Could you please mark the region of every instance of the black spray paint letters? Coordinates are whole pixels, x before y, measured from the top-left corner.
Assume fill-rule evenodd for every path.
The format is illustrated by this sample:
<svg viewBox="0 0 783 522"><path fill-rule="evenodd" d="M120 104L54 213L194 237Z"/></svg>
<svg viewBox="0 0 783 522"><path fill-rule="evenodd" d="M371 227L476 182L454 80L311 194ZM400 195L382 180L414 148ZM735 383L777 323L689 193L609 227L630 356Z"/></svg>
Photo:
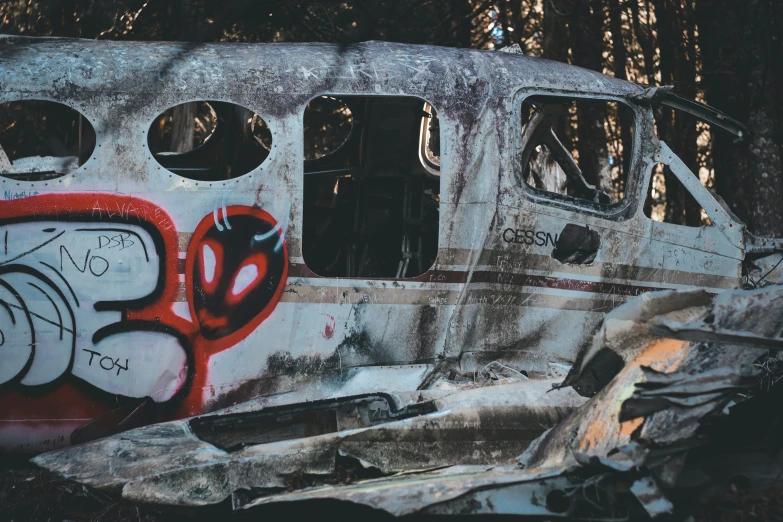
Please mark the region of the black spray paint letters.
<svg viewBox="0 0 783 522"><path fill-rule="evenodd" d="M83 351L90 353L90 358L87 366L92 366L94 357L97 355L100 359L96 359L96 364L100 366L103 370L112 371L116 366L117 372L117 376L119 376L121 370L128 371L129 359L125 358L125 366L119 365L120 358L113 359L108 356L101 357L101 353L83 348Z"/></svg>
<svg viewBox="0 0 783 522"><path fill-rule="evenodd" d="M516 229L508 228L503 231L503 240L508 243L512 243L529 245L546 246L550 245L554 247L558 239L558 234L553 235L547 232L524 229Z"/></svg>
<svg viewBox="0 0 783 522"><path fill-rule="evenodd" d="M134 245L136 243L131 238L131 233L119 233L113 236L103 235L98 236L98 245L97 250L106 247L110 249L119 247L119 251Z"/></svg>
<svg viewBox="0 0 783 522"><path fill-rule="evenodd" d="M66 256L77 270L82 273L85 273L87 269L96 277L102 277L109 268L109 262L103 257L96 255L89 256L92 250L88 249L81 268L73 258L70 253L64 245L60 245L60 271L63 272L63 263L65 256Z"/></svg>

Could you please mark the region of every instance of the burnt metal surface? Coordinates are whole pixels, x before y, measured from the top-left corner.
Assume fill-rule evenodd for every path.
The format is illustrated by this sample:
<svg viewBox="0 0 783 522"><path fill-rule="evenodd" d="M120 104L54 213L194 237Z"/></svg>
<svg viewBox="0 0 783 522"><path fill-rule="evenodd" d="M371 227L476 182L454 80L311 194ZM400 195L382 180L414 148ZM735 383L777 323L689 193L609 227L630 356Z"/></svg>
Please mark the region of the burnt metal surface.
<svg viewBox="0 0 783 522"><path fill-rule="evenodd" d="M435 412L437 408L432 400L397 408L395 400L389 394L355 396L327 399L302 404L271 407L255 412L243 412L219 414L196 418L189 421L189 428L199 438L229 452L236 451L247 446L326 434L351 429L358 429Z"/></svg>
<svg viewBox="0 0 783 522"><path fill-rule="evenodd" d="M95 152L80 166L55 179L24 180L0 175L5 200L0 211L0 235L11 238L0 259L0 282L24 289L20 297L34 314L27 325L13 323L0 358L5 409L0 412L0 446L6 451L40 452L157 420L178 419L226 408L242 411L357 395L407 393L478 375L505 367L506 377L547 375L551 368L570 366L590 343L606 314L638 295L663 289L701 289L714 293L740 284L746 245L744 227L655 134L653 114L644 87L576 67L517 54L374 42L343 46L324 44L195 44L0 37L0 102L49 99L77 110L95 128ZM303 254L304 159L303 114L310 100L325 95L340 97L414 97L430 104L438 114L441 144L437 260L417 278L319 277L306 266ZM610 205L595 192L591 200L551 198L520 181L525 149L519 106L530 96L585 98L627 104L636 119L624 200ZM151 123L167 109L196 99L233 103L258 115L269 125L272 141L266 160L245 175L211 182L184 178L157 161L147 142ZM203 306L205 288L195 270L216 242L236 265L261 247L272 262L255 299L236 307L229 292L214 299L224 310ZM643 205L656 163L665 164L710 216L710 226L684 227L654 221L644 215ZM575 229L590 231L590 241L561 258L552 256L560 235ZM135 240L132 246L104 233L117 228ZM62 315L62 330L51 329L53 309ZM52 302L27 282L47 289Z"/></svg>

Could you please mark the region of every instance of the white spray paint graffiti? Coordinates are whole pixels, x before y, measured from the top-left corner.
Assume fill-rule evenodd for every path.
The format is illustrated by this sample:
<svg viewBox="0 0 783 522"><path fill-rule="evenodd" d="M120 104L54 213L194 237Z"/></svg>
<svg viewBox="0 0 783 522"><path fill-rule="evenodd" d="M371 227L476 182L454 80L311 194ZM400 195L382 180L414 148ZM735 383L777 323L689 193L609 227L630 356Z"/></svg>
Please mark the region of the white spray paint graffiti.
<svg viewBox="0 0 783 522"><path fill-rule="evenodd" d="M141 226L98 223L34 221L0 226L0 238L3 242L0 252L0 346L3 351L3 364L0 368L0 384L15 380L24 386L37 386L50 383L69 373L107 392L132 397L150 396L157 401L169 400L180 388L187 377L187 354L176 335L138 321L122 321L123 310L131 303L143 301L154 294L160 283L160 260L153 237Z"/></svg>

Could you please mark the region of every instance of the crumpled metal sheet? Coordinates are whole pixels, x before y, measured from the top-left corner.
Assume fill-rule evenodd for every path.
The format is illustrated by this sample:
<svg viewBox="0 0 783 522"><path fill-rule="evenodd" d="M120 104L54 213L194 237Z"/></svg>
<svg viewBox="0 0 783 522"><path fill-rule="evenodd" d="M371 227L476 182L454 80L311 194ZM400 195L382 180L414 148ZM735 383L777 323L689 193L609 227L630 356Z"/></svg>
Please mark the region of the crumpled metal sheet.
<svg viewBox="0 0 783 522"><path fill-rule="evenodd" d="M218 503L241 488L285 489L294 474L327 476L335 471L335 456L340 452L376 468L383 474L456 465L507 465L545 429L554 425L585 401L572 390L550 391L556 381L552 379L531 380L522 382L455 392L412 392L413 398L398 398L400 405L432 401L436 412L377 425L243 447L235 451L226 451L198 437L193 427L196 419L215 419L220 413L134 429L99 441L41 455L32 460L36 464L87 485L101 489L120 492L127 500L174 505L195 506Z"/></svg>
<svg viewBox="0 0 783 522"><path fill-rule="evenodd" d="M618 307L606 316L590 347L580 352L574 365L561 386L571 386L583 395L591 396L604 387L625 366L635 360L654 343L663 337L650 330L649 323L656 318L669 318L683 320L690 320L703 316L712 300L711 295L703 289L690 290L651 292L637 297Z"/></svg>
<svg viewBox="0 0 783 522"><path fill-rule="evenodd" d="M648 476L638 480L631 485L630 490L641 503L647 513L653 518L658 516L672 513L674 509L673 505L665 496L658 485L653 478Z"/></svg>
<svg viewBox="0 0 783 522"><path fill-rule="evenodd" d="M622 403L619 419L622 422L650 415L659 411L675 408L688 408L706 405L722 398L728 393L735 394L753 386L753 382L737 382L734 370L725 367L717 368L693 375L681 372L668 374L656 371L648 367L642 367L643 381L636 383L633 395Z"/></svg>
<svg viewBox="0 0 783 522"><path fill-rule="evenodd" d="M396 476L339 487L332 486L257 498L244 502L235 499L234 509L249 509L274 503L310 500L338 499L383 510L397 516L416 514L452 514L462 512L471 513L518 514L552 516L553 512L546 507L547 492L560 490L571 483L568 479L561 477L562 469L554 469L543 472L539 470L526 470L515 467L456 466L436 472Z"/></svg>

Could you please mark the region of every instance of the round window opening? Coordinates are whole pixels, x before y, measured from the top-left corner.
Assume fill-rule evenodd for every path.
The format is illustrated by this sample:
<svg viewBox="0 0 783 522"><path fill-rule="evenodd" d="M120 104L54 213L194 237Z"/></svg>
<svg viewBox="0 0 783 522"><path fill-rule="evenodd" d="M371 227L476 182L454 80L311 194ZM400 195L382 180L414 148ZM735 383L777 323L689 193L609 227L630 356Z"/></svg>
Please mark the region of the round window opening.
<svg viewBox="0 0 783 522"><path fill-rule="evenodd" d="M58 178L67 175L85 163L95 150L96 138L94 129L88 120L76 110L63 104L50 101L36 100L26 100L0 104L0 176L20 181L40 181Z"/></svg>
<svg viewBox="0 0 783 522"><path fill-rule="evenodd" d="M189 179L212 182L236 178L256 169L269 155L272 145L272 135L266 122L259 115L248 109L232 103L216 101L196 101L178 105L168 109L155 118L148 132L148 146L155 160L164 168L175 174Z"/></svg>
<svg viewBox="0 0 783 522"><path fill-rule="evenodd" d="M306 108L303 121L304 127L304 152L305 160L315 160L332 154L348 141L353 127L353 115L347 104L342 100L329 96L321 96L312 100Z"/></svg>

